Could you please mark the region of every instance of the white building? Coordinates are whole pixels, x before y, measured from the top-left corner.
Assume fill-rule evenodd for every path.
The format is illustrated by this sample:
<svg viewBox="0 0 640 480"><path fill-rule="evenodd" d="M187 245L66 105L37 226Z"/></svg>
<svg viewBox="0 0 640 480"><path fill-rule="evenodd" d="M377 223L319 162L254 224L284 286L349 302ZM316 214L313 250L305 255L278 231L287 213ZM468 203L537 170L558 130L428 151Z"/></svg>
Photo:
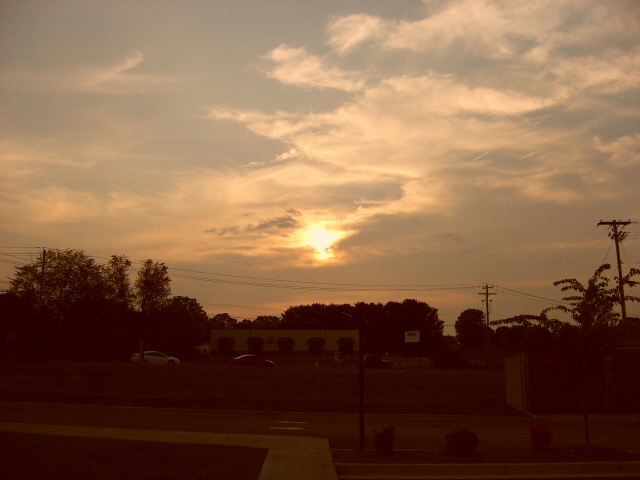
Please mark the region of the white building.
<svg viewBox="0 0 640 480"><path fill-rule="evenodd" d="M358 339L358 330L240 330L212 329L210 346L211 354L274 353L286 354L303 353L318 355L326 353L341 352L347 355L357 353L359 348Z"/></svg>

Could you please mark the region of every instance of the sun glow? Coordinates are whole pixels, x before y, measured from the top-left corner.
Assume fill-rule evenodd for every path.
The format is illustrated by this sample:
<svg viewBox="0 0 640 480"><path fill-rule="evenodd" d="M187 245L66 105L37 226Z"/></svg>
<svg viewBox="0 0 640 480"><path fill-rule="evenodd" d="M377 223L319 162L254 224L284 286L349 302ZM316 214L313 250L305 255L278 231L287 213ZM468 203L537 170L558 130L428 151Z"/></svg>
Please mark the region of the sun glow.
<svg viewBox="0 0 640 480"><path fill-rule="evenodd" d="M307 228L302 234L301 240L304 245L312 247L316 249L316 259L321 260L329 260L335 257L332 247L337 241L345 236L344 232L336 230L327 229L324 223L314 223Z"/></svg>

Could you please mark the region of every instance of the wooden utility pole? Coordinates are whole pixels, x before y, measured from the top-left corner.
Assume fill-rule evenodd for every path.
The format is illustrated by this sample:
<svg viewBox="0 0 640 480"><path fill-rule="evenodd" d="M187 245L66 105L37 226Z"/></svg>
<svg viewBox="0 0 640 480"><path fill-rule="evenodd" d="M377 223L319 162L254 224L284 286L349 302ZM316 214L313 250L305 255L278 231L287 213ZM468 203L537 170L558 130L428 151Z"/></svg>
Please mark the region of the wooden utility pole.
<svg viewBox="0 0 640 480"><path fill-rule="evenodd" d="M485 368L489 368L490 364L489 353L489 317L490 309L489 305L490 301L489 296L492 295L497 295L494 293L490 293L489 290L495 287L490 285L486 284L482 287L485 291L478 293L486 298L482 301L485 303L486 314L485 315L484 342L485 364Z"/></svg>
<svg viewBox="0 0 640 480"><path fill-rule="evenodd" d="M620 299L622 324L625 337L625 344L627 349L629 349L629 335L625 301L624 286L622 280L622 273L619 243L624 237L623 232L618 230L618 226L623 227L634 222L628 221L617 221L600 221L597 226L606 225L611 227L612 231L609 236L615 241L618 274L618 284Z"/></svg>
<svg viewBox="0 0 640 480"><path fill-rule="evenodd" d="M43 247L42 258L41 276L40 281L40 301L42 305L43 299L45 280L45 275L46 253L46 248Z"/></svg>

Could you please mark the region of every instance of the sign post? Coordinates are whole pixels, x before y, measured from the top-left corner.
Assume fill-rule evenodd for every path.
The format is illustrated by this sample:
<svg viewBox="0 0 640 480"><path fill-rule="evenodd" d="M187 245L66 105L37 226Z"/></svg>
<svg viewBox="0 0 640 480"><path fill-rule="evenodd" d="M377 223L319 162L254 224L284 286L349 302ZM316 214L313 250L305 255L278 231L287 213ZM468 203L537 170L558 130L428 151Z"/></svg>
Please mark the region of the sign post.
<svg viewBox="0 0 640 480"><path fill-rule="evenodd" d="M407 345L406 351L407 359L406 357L407 363L407 368L409 365L409 350L413 348L409 346L411 345L409 344L419 343L420 341L420 331L405 331L405 342Z"/></svg>

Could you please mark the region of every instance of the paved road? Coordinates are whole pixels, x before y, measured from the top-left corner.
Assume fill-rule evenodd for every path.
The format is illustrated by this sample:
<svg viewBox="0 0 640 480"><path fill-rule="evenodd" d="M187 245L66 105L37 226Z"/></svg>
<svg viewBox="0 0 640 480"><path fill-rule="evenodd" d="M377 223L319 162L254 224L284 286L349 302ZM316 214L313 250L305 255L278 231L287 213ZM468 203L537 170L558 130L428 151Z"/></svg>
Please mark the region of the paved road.
<svg viewBox="0 0 640 480"><path fill-rule="evenodd" d="M281 413L271 412L251 412L68 405L9 402L0 402L0 422L15 422L142 429L175 430L203 432L251 434L295 435L328 438L331 448L357 449L359 444L358 414ZM528 447L528 428L534 419L522 417L439 416L434 415L366 415L366 446L372 449L372 435L374 430L390 424L396 428L396 449L415 448L444 448L444 434L456 426L466 426L477 433L483 447L517 446ZM591 444L640 451L640 415L592 415L590 419ZM581 415L543 415L540 417L551 426L555 436L553 444L557 446L582 444L584 440L583 422Z"/></svg>

